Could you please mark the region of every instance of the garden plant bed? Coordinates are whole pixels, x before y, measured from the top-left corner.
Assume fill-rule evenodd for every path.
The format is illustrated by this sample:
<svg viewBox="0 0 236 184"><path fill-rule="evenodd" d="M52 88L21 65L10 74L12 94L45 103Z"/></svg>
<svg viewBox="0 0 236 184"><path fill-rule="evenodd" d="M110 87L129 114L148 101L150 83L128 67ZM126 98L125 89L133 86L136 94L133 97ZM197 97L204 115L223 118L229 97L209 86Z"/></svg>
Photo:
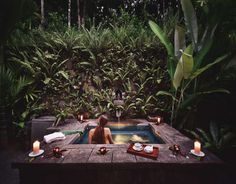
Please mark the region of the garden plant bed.
<svg viewBox="0 0 236 184"><path fill-rule="evenodd" d="M97 183L168 183L172 182L179 183L213 183L221 181L224 174L225 164L219 159L207 150L203 150L206 156L200 160L192 155L188 154L189 158L186 158L180 155L174 157L169 149L172 144L179 144L182 151L188 153L193 147L193 141L183 135L178 131L166 124L156 125L145 120L136 120L143 124L149 124L154 128L156 133L164 140L166 144L151 144L159 148L159 154L157 160L145 158L127 153L128 144L116 145L72 144L74 140L79 136L75 134L66 136L65 140L56 142L49 144L42 143L42 147L45 151L45 155L51 152L53 148L57 146L68 151L63 152L64 157L60 158L50 157L39 157L33 160L28 157L28 153L19 156L11 166L20 170L20 181L22 184L33 183L68 183L70 182ZM82 123L72 123L57 128L57 130L79 130L83 131L88 124L95 124L97 120L89 120L88 122ZM104 155L97 154L101 146L106 146L109 151Z"/></svg>

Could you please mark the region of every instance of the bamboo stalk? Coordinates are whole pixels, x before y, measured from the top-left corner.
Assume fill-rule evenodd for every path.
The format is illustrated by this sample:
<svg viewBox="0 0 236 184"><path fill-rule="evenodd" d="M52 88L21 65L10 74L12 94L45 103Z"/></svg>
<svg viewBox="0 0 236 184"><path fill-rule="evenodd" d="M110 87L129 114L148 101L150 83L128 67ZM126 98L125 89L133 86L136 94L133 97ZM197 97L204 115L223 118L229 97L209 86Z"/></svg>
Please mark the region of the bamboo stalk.
<svg viewBox="0 0 236 184"><path fill-rule="evenodd" d="M41 26L44 27L45 19L44 5L44 0L41 0Z"/></svg>
<svg viewBox="0 0 236 184"><path fill-rule="evenodd" d="M68 27L70 30L71 26L71 0L68 0Z"/></svg>

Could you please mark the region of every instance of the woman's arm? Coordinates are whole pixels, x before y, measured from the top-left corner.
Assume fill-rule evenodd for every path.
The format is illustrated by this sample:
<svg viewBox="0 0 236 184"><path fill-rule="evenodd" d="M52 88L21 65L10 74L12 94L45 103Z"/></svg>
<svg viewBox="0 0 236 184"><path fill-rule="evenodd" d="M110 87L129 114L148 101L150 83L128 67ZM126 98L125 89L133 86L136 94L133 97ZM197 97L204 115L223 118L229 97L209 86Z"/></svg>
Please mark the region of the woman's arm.
<svg viewBox="0 0 236 184"><path fill-rule="evenodd" d="M88 137L88 144L92 144L92 137L94 133L94 130L92 128L89 132Z"/></svg>
<svg viewBox="0 0 236 184"><path fill-rule="evenodd" d="M110 144L114 144L114 142L112 138L112 135L110 129L108 131L108 136L109 142Z"/></svg>

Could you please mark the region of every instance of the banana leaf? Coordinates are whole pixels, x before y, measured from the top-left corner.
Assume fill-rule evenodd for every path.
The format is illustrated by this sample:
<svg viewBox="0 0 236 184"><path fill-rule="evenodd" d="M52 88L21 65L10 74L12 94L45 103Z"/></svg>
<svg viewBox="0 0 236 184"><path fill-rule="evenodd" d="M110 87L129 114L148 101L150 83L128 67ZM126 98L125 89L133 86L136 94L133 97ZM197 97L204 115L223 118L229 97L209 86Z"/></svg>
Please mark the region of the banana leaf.
<svg viewBox="0 0 236 184"><path fill-rule="evenodd" d="M175 89L176 90L177 90L181 83L184 76L183 73L182 57L181 57L177 65L174 75L173 80L172 82Z"/></svg>
<svg viewBox="0 0 236 184"><path fill-rule="evenodd" d="M212 38L208 38L204 43L205 44L201 46L201 48L195 57L195 61L194 70L199 69L197 68L201 67L203 60L206 55L209 51L212 46L213 42L213 39Z"/></svg>
<svg viewBox="0 0 236 184"><path fill-rule="evenodd" d="M205 95L215 93L225 93L229 94L230 92L228 90L219 88L220 89L214 89L206 91L198 92L195 93L187 96L185 98L182 102L180 108L180 109L184 109L191 105L195 99L202 95Z"/></svg>
<svg viewBox="0 0 236 184"><path fill-rule="evenodd" d="M222 144L227 145L232 141L235 140L236 136L234 133L230 132L226 133L222 138L223 142L222 140Z"/></svg>
<svg viewBox="0 0 236 184"><path fill-rule="evenodd" d="M189 45L182 54L182 55L177 65L174 76L173 81L172 80L174 88L177 90L181 83L183 79L183 78L187 79L192 71L193 67L193 58L191 54L192 54L192 45Z"/></svg>
<svg viewBox="0 0 236 184"><path fill-rule="evenodd" d="M197 128L198 132L201 134L204 141L205 142L207 142L211 144L212 142L212 140L209 134L203 130L199 128Z"/></svg>
<svg viewBox="0 0 236 184"><path fill-rule="evenodd" d="M227 58L228 56L228 54L227 54L225 55L224 55L220 57L219 57L213 62L199 69L192 73L190 77L190 81L194 79L207 70L211 67Z"/></svg>
<svg viewBox="0 0 236 184"><path fill-rule="evenodd" d="M193 44L195 50L197 49L198 37L198 30L197 19L195 11L191 2L191 0L180 0L181 4L184 15L185 21L186 26L191 36Z"/></svg>
<svg viewBox="0 0 236 184"><path fill-rule="evenodd" d="M183 73L183 75L184 79L188 79L188 78L190 75L193 69L194 62L193 60L193 56L188 54L184 52L183 51L182 57Z"/></svg>
<svg viewBox="0 0 236 184"><path fill-rule="evenodd" d="M179 60L181 56L181 54L180 50L184 50L186 48L185 33L185 29L180 26L176 25L175 28L174 43L175 55Z"/></svg>
<svg viewBox="0 0 236 184"><path fill-rule="evenodd" d="M219 128L215 122L210 122L210 132L213 139L215 145L217 145L219 140L219 134L220 136L219 129Z"/></svg>
<svg viewBox="0 0 236 184"><path fill-rule="evenodd" d="M172 79L174 75L175 63L174 49L172 44L167 36L163 31L155 22L151 21L149 21L149 25L152 30L160 40L163 45L164 45L167 50L168 56L169 56L167 64L168 71L171 77L171 79Z"/></svg>
<svg viewBox="0 0 236 184"><path fill-rule="evenodd" d="M192 135L190 136L193 136L195 139L202 140L200 136L195 132L187 129L183 129L188 133Z"/></svg>
<svg viewBox="0 0 236 184"><path fill-rule="evenodd" d="M171 97L173 99L171 100L178 101L174 95L166 91L158 91L156 94L157 96L166 95Z"/></svg>

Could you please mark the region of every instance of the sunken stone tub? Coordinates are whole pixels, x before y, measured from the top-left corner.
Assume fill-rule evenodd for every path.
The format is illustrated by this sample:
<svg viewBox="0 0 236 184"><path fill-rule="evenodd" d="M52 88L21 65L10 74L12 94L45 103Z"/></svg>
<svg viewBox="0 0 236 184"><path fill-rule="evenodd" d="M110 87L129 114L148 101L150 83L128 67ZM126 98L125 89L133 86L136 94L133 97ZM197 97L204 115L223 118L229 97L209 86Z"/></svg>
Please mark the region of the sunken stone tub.
<svg viewBox="0 0 236 184"><path fill-rule="evenodd" d="M39 184L46 183L50 184L77 183L102 184L125 183L129 184L136 183L146 183L150 184L167 183L222 183L225 175L225 164L210 152L203 150L206 155L201 161L190 154L188 159L179 155L174 158L168 147L173 144L179 144L182 151L188 153L193 147L193 141L183 135L175 129L164 123L158 126L145 120L139 119L135 120L129 120L130 127L142 127L148 128L148 132L152 134L163 142L152 142L149 144L159 147L159 154L157 160L155 160L133 155L126 152L130 143L109 145L97 144L98 145L82 143L83 137L76 135L67 135L65 140L47 144L41 143L45 153L44 157L38 157L33 160L29 159L28 154L29 152L19 156L11 166L19 170L21 184ZM73 123L62 126L55 129L50 128L51 131L80 130L84 132L84 136L90 128L96 126L96 120L89 120L88 122L82 123ZM56 146L66 150L61 158L49 157L45 155L50 152ZM105 146L109 151L104 155L97 154L101 146ZM147 141L147 138L141 136L142 140ZM111 123L107 126L115 125ZM128 129L123 130L128 132ZM124 126L127 128L127 124Z"/></svg>
<svg viewBox="0 0 236 184"><path fill-rule="evenodd" d="M125 144L133 142L147 143L158 144L164 144L164 142L154 129L152 125L148 124L138 124L138 122L132 121L127 121L125 122L118 122L120 123L114 122L109 122L107 127L109 127L111 131L113 140L114 140L114 144ZM88 142L88 136L89 130L96 127L95 125L89 125L85 127L85 128L82 136L77 138L74 142L71 143L75 144L87 144Z"/></svg>

